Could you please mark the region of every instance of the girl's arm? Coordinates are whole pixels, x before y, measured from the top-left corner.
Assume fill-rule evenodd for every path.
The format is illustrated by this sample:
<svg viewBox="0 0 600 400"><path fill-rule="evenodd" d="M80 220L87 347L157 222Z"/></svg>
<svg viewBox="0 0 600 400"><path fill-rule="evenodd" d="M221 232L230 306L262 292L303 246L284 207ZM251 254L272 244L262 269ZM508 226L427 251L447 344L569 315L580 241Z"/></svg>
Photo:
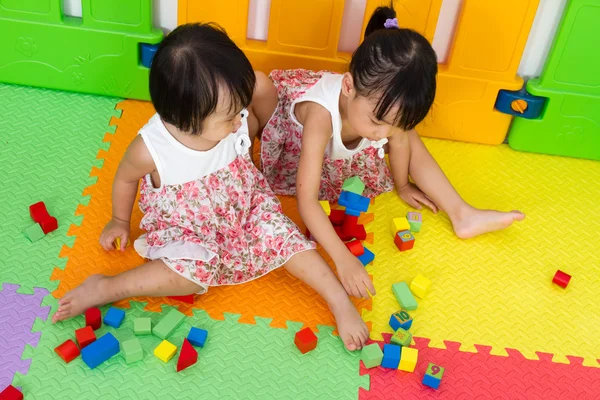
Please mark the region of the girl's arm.
<svg viewBox="0 0 600 400"><path fill-rule="evenodd" d="M138 135L129 146L119 165L113 184L112 199L112 218L103 230L100 240L101 245L107 250L115 249L113 243L117 237L121 237L121 250L124 250L126 245L129 234L130 220L138 188L139 180L147 174L153 172L155 168L154 162L142 138Z"/></svg>
<svg viewBox="0 0 600 400"><path fill-rule="evenodd" d="M437 205L430 199L415 185L409 182L409 169L411 152L409 142L408 133L403 131L398 131L388 138L390 168L398 195L409 205L417 209L421 209L421 203L432 209L435 212L439 211Z"/></svg>
<svg viewBox="0 0 600 400"><path fill-rule="evenodd" d="M303 124L302 146L297 176L297 196L299 212L308 229L318 242L332 258L336 265L339 277L347 293L356 297L369 297L367 289L374 295L375 290L366 270L360 262L347 248L338 236L318 200L324 154L332 132L331 116L326 109L315 103L300 103L297 108L296 116Z"/></svg>

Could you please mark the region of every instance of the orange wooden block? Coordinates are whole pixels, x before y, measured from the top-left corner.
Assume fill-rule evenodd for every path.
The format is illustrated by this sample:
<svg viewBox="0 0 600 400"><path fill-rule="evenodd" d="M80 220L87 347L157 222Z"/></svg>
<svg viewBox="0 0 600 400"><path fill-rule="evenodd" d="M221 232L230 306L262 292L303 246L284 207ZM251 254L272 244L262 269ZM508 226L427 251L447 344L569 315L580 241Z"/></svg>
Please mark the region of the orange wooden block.
<svg viewBox="0 0 600 400"><path fill-rule="evenodd" d="M374 221L374 213L362 213L360 217L359 216L358 221L357 223L363 225L371 222Z"/></svg>
<svg viewBox="0 0 600 400"><path fill-rule="evenodd" d="M370 233L367 233L365 240L367 243L372 244L374 243L374 233L372 232L368 232Z"/></svg>

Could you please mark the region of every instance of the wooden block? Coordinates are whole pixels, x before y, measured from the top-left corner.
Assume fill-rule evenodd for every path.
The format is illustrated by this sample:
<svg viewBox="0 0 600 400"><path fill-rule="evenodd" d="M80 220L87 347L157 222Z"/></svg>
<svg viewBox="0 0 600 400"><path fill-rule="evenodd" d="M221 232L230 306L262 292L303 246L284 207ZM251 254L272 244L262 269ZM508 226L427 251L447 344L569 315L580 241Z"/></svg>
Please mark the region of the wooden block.
<svg viewBox="0 0 600 400"><path fill-rule="evenodd" d="M57 354L68 364L74 359L80 355L80 351L76 344L70 339L69 339L54 349Z"/></svg>
<svg viewBox="0 0 600 400"><path fill-rule="evenodd" d="M368 232L370 233L367 233L365 240L367 243L372 244L374 243L374 233L372 232Z"/></svg>
<svg viewBox="0 0 600 400"><path fill-rule="evenodd" d="M561 288L566 288L568 285L572 277L564 272L558 269L554 276L552 281L559 286L563 287Z"/></svg>
<svg viewBox="0 0 600 400"><path fill-rule="evenodd" d="M401 328L405 330L409 330L412 325L413 320L406 310L402 309L391 315L389 323L390 327L395 331Z"/></svg>
<svg viewBox="0 0 600 400"><path fill-rule="evenodd" d="M365 187L364 183L361 181L359 177L355 176L350 178L349 178L344 181L342 188L343 191L351 192L360 195L362 195L363 192Z"/></svg>
<svg viewBox="0 0 600 400"><path fill-rule="evenodd" d="M407 230L399 231L394 238L394 242L400 251L405 251L409 250L413 248L415 243L415 239L411 232Z"/></svg>
<svg viewBox="0 0 600 400"><path fill-rule="evenodd" d="M99 308L94 307L87 310L86 310L85 314L86 326L91 326L93 330L95 330L99 329L102 325L102 317L101 312Z"/></svg>
<svg viewBox="0 0 600 400"><path fill-rule="evenodd" d="M410 227L410 231L413 232L419 232L421 228L422 222L422 217L421 213L417 212L408 212L406 217Z"/></svg>
<svg viewBox="0 0 600 400"><path fill-rule="evenodd" d="M154 350L154 355L165 363L169 361L175 354L178 348L167 340L163 340Z"/></svg>
<svg viewBox="0 0 600 400"><path fill-rule="evenodd" d="M300 351L304 354L316 348L318 340L317 336L315 335L309 327L308 327L301 330L296 333L294 342Z"/></svg>
<svg viewBox="0 0 600 400"><path fill-rule="evenodd" d="M90 326L86 326L86 327L75 330L75 335L80 348L82 349L96 340L96 337L93 328Z"/></svg>
<svg viewBox="0 0 600 400"><path fill-rule="evenodd" d="M422 384L437 390L441 382L445 369L432 363L429 363L427 370L422 380Z"/></svg>
<svg viewBox="0 0 600 400"><path fill-rule="evenodd" d="M396 235L399 231L407 231L411 228L406 217L400 217L398 218L394 218L391 223L391 231L392 235Z"/></svg>
<svg viewBox="0 0 600 400"><path fill-rule="evenodd" d="M122 346L125 357L126 362L129 364L143 359L143 350L139 341L136 337L126 341L122 343Z"/></svg>
<svg viewBox="0 0 600 400"><path fill-rule="evenodd" d="M381 366L385 368L397 369L400 361L401 355L401 347L393 344L385 344L383 352L384 354Z"/></svg>
<svg viewBox="0 0 600 400"><path fill-rule="evenodd" d="M345 243L346 246L351 253L357 257L363 255L365 251L363 246L361 242L358 240L355 240Z"/></svg>
<svg viewBox="0 0 600 400"><path fill-rule="evenodd" d="M381 365L383 358L384 354L380 347L377 343L373 343L362 348L361 355L361 359L363 363L366 368L372 368Z"/></svg>
<svg viewBox="0 0 600 400"><path fill-rule="evenodd" d="M147 317L139 317L134 320L134 331L135 335L148 335L152 333L152 327L151 318Z"/></svg>
<svg viewBox="0 0 600 400"><path fill-rule="evenodd" d="M344 210L337 209L335 210L331 210L331 213L329 214L329 218L333 226L340 226L343 224L345 216L346 215Z"/></svg>
<svg viewBox="0 0 600 400"><path fill-rule="evenodd" d="M420 274L413 279L410 285L411 290L414 295L422 299L424 298L426 293L428 289L431 284L431 281L423 275Z"/></svg>
<svg viewBox="0 0 600 400"><path fill-rule="evenodd" d="M167 339L173 332L183 321L185 319L185 315L173 308L167 315L163 317L160 321L152 330L153 334L161 339Z"/></svg>
<svg viewBox="0 0 600 400"><path fill-rule="evenodd" d="M412 340L412 334L405 330L401 328L398 328L393 335L390 340L391 343L394 344L405 347L410 345Z"/></svg>
<svg viewBox="0 0 600 400"><path fill-rule="evenodd" d="M410 290L406 282L401 282L393 284L392 289L395 296L400 305L407 310L411 311L417 309L418 305L416 300Z"/></svg>
<svg viewBox="0 0 600 400"><path fill-rule="evenodd" d="M42 228L39 223L35 223L27 228L23 231L24 235L32 242L35 242L41 239L45 236L45 234Z"/></svg>
<svg viewBox="0 0 600 400"><path fill-rule="evenodd" d="M414 348L406 347L402 347L401 358L398 369L403 371L410 372L414 372L415 368L418 361L418 349Z"/></svg>
<svg viewBox="0 0 600 400"><path fill-rule="evenodd" d="M331 213L331 207L329 201L319 201L320 204L327 216L328 214L328 217Z"/></svg>

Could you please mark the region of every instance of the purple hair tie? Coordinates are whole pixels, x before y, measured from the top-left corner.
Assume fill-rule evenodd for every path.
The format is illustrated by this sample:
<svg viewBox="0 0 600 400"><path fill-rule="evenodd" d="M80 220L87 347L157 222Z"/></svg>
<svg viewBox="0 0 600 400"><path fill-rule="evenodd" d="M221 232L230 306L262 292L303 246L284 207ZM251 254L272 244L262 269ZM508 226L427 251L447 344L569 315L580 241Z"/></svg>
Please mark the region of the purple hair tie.
<svg viewBox="0 0 600 400"><path fill-rule="evenodd" d="M397 17L392 19L386 19L384 26L386 29L395 28L399 28Z"/></svg>

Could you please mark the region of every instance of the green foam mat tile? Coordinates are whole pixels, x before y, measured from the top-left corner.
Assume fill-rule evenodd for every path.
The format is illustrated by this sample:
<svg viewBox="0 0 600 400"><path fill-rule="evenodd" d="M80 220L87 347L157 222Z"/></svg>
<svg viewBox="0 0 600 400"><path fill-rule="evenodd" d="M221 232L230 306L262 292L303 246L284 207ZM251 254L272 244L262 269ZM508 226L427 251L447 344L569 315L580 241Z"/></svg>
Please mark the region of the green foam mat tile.
<svg viewBox="0 0 600 400"><path fill-rule="evenodd" d="M33 293L33 287L42 287L52 291L58 283L48 281L55 266L64 267L64 261L57 258L63 245L72 245L74 238L67 237L68 226L81 220L74 215L78 204L83 202L82 191L94 181L89 176L91 167L99 163L94 159L102 146L102 140L109 128L110 118L119 114L114 108L119 99L0 84L0 180L2 184L0 191L0 218L2 225L0 232L0 282L20 284L19 293ZM23 233L24 229L33 224L28 206L39 201L44 201L50 214L58 219L59 228L32 244Z"/></svg>
<svg viewBox="0 0 600 400"><path fill-rule="evenodd" d="M359 364L360 352L350 353L345 350L339 337L333 336L331 327L320 326L318 347L303 356L294 345L294 336L303 324L288 322L288 329L272 328L268 326L271 320L256 317L257 324L238 324L239 315L225 314L224 321L212 320L204 310L194 310L194 316L186 318L168 340L179 348L177 354L166 364L153 355L154 349L162 340L152 335L137 336L144 350L144 359L128 366L122 352L91 371L79 357L67 365L53 351L54 347L75 335L74 330L84 325L83 316L54 325L47 323L42 329L43 335L38 347L27 352L33 359L28 375L17 375L13 385L22 386L26 399L74 399L83 398L106 399L123 398L168 399L197 398L218 399L357 399L359 387L368 388L368 377L359 376ZM207 329L210 335L204 348L198 348L198 363L179 373L175 372L181 344L192 326ZM163 314L143 311L144 303L132 302L121 327L117 329L105 326L95 332L99 337L109 331L121 342L134 337L133 324L136 317L150 317L155 325L170 307L163 307ZM44 300L56 310L56 299L49 296ZM109 307L102 307L103 313Z"/></svg>

